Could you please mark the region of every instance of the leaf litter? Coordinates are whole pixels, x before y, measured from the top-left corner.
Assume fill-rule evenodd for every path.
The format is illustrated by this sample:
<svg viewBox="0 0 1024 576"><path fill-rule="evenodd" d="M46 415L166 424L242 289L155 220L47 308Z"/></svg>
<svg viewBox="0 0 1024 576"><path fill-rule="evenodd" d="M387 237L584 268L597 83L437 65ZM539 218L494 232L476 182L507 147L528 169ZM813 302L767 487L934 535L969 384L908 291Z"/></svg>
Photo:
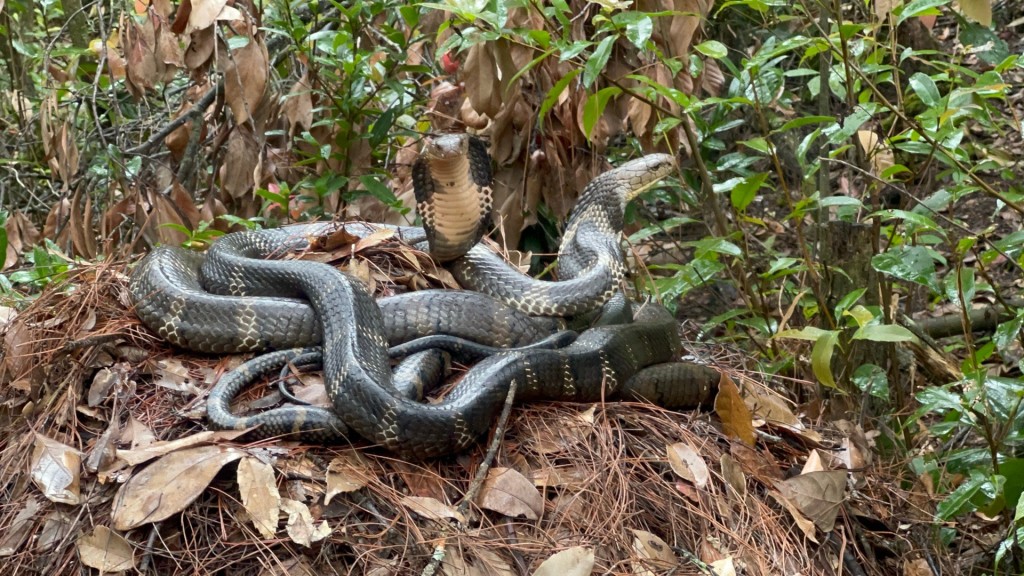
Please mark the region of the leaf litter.
<svg viewBox="0 0 1024 576"><path fill-rule="evenodd" d="M844 434L822 431L823 440L770 441L775 433L800 424L799 418L780 411L781 402L761 399L754 406L771 406L769 413L751 412L739 385L727 391L719 412L671 412L644 403L534 404L514 409L487 476L468 504L468 490L486 455L486 446L437 461L407 463L365 446L309 446L286 441L250 445L238 441L240 433L205 431L201 403L219 360L171 350L148 334L124 305L125 275L112 273L110 263L80 264L69 278L80 290L51 289L10 321L18 345L3 359L8 383L17 375L26 385L3 387L3 444L0 467L8 479L10 505L2 509L0 555L26 562L45 554L57 565L85 564L107 572L148 564L162 570L208 573L260 566L292 566L299 573L325 570L323 555L307 556L305 550L348 550L353 553L334 560L359 573L418 573L434 554L443 556L442 573L520 574L659 573L691 569L694 562L744 565L749 573L772 574L797 566L813 574L815 563L802 538L822 537L821 527L849 530L836 508L848 499L842 462L865 462L851 455L821 462L823 468L780 483L779 467L805 461L816 445L862 451L870 448L854 426ZM45 490L25 476L45 456L51 479L89 495L91 514L60 514ZM358 252L373 270L407 270L410 251L384 239ZM688 352L721 365L741 365L740 355L722 347L692 347ZM153 384L167 368L192 383L188 390ZM889 491L890 486L864 474L866 491ZM93 346L65 346L70 339L103 336ZM731 371L728 380L750 388L749 375ZM147 362L125 360L137 350L147 351ZM77 464L75 454L106 454ZM93 314L65 314L88 304ZM402 288L378 282L385 294ZM735 437L756 439L756 450ZM64 504L66 513L86 504Z"/></svg>

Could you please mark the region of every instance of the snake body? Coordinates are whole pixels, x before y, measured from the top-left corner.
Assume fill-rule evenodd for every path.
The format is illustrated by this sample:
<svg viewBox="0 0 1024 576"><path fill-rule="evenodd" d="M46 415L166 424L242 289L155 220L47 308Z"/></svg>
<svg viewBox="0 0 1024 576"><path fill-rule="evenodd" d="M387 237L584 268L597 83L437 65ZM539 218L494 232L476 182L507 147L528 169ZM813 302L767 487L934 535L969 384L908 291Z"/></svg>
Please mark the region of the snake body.
<svg viewBox="0 0 1024 576"><path fill-rule="evenodd" d="M259 436L300 432L312 439L332 439L351 431L402 455L421 459L464 449L485 434L511 383L516 382L518 400L553 399L588 401L612 396L646 369L667 373L674 369L657 367L677 356L680 346L673 318L663 309L652 305L632 324L590 329L565 349L518 351L494 355L474 367L440 404L426 405L409 398L395 386L386 353L395 327L387 328L384 314L363 285L325 264L273 258L308 246L307 236L325 232L323 223L294 229L262 230L230 234L214 242L204 260L173 250L154 250L132 274L131 290L141 320L171 342L207 351L251 350L310 344L319 318L325 386L334 411L292 406L253 418L236 418L229 410L230 399L255 376L268 374L304 351L285 350L258 357L220 380L211 395L207 411L213 425L223 428L245 428L260 424ZM623 206L629 197L659 180L671 167L671 157L653 154L601 175L588 186L568 225L561 251L564 281L537 282L496 261L497 257L478 244L453 262L453 271L463 282L531 314L572 315L597 308L613 294L623 273L620 237ZM627 395L658 396L664 403L690 405L706 400L718 374L708 369L687 374L689 381L667 387L658 384L626 385ZM537 336L535 321L507 313L524 327L508 331L502 342L517 343ZM445 312L441 306L426 313L428 332L436 331ZM453 316L455 331L467 329L467 319ZM293 299L269 295L300 296L310 303L305 308ZM209 295L204 289L224 292L224 296ZM480 324L488 332L498 325Z"/></svg>
<svg viewBox="0 0 1024 576"><path fill-rule="evenodd" d="M626 202L664 178L674 167L673 157L665 154L652 154L625 163L596 177L584 189L576 206L570 216L559 250L560 279L556 281L540 281L512 270L504 260L484 246L477 244L464 256L452 262L448 267L462 286L493 296L513 307L533 315L568 317L594 311L606 302L618 291L625 269L620 241Z"/></svg>

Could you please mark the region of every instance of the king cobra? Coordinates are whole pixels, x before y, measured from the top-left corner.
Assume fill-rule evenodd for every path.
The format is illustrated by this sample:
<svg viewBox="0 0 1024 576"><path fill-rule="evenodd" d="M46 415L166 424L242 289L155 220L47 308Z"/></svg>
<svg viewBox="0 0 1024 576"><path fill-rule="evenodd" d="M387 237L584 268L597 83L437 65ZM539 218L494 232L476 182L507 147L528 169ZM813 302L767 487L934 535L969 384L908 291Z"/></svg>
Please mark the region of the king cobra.
<svg viewBox="0 0 1024 576"><path fill-rule="evenodd" d="M273 258L309 247L308 237L326 233L335 225L321 223L292 228L231 233L214 242L204 258L178 249L156 248L133 272L129 286L141 321L175 345L216 352L255 350L314 344L318 324L325 385L333 410L294 406L240 419L229 412L229 402L246 383L302 355L302 350L285 350L258 357L222 378L210 395L207 415L215 427L244 429L258 424L258 437L295 433L309 440L335 440L352 432L407 458L429 458L463 450L486 434L513 381L517 385L516 399L592 401L621 395L646 397L668 407L691 407L707 401L717 384L718 372L704 367L673 363L681 348L674 319L665 309L651 305L640 310L634 323L589 329L566 348L512 351L492 356L473 367L439 404L423 404L398 391L389 366L388 346L405 327L386 324L384 313L361 282L326 264ZM625 201L657 182L671 170L671 156L651 154L598 176L587 186L569 221L560 251L563 281L543 282L526 277L478 243L452 262L452 271L463 282L533 315L573 315L597 308L612 296L623 273L620 237ZM502 332L502 345L516 346L547 334L536 321L496 304L468 306L497 312L502 322L478 323L476 330ZM427 329L405 330L398 340L438 331L441 318L452 318L435 292L398 306L386 317L396 319L399 311L422 306ZM472 319L455 318L448 328L473 340ZM422 230L394 227L395 234L423 238ZM355 228L371 231L378 227L359 223Z"/></svg>

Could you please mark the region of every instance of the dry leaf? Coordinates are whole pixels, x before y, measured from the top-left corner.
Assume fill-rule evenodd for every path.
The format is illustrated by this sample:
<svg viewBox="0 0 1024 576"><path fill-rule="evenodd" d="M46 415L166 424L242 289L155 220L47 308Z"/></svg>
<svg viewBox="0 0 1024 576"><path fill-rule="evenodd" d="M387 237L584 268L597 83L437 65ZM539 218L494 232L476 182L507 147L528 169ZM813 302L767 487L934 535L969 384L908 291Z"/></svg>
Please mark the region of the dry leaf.
<svg viewBox="0 0 1024 576"><path fill-rule="evenodd" d="M801 474L805 474L827 470L821 459L820 453L815 449L810 451L810 452L801 471Z"/></svg>
<svg viewBox="0 0 1024 576"><path fill-rule="evenodd" d="M475 43L470 49L463 70L463 76L466 95L473 108L477 112L494 118L502 108L501 84L498 78L498 71L494 53L494 42Z"/></svg>
<svg viewBox="0 0 1024 576"><path fill-rule="evenodd" d="M732 497L736 497L740 504L743 502L746 496L746 479L741 467L737 461L732 456L724 453L720 458L720 464L721 472L728 485L733 489L727 493Z"/></svg>
<svg viewBox="0 0 1024 576"><path fill-rule="evenodd" d="M531 520L536 520L542 515L544 506L543 498L532 483L520 473L510 468L492 468L482 486L476 500L478 505L484 508L498 512L510 517L522 515Z"/></svg>
<svg viewBox="0 0 1024 576"><path fill-rule="evenodd" d="M454 519L465 525L466 520L465 516L452 507L441 502L434 498L428 497L406 496L401 499L400 503L421 517L433 520Z"/></svg>
<svg viewBox="0 0 1024 576"><path fill-rule="evenodd" d="M691 482L698 488L705 488L710 478L709 471L702 457L692 447L685 443L676 443L666 447L667 457L671 468L678 476Z"/></svg>
<svg viewBox="0 0 1024 576"><path fill-rule="evenodd" d="M845 498L847 475L846 471L824 471L805 474L780 482L776 484L782 495L791 502L821 530L826 533L831 531L840 507Z"/></svg>
<svg viewBox="0 0 1024 576"><path fill-rule="evenodd" d="M923 558L915 558L907 561L903 566L902 576L934 576L934 572L931 568L929 562Z"/></svg>
<svg viewBox="0 0 1024 576"><path fill-rule="evenodd" d="M255 115L262 103L267 81L269 61L265 45L259 37L250 37L248 42L243 46L230 52L228 59L223 64L225 101L230 109L237 124L243 124Z"/></svg>
<svg viewBox="0 0 1024 576"><path fill-rule="evenodd" d="M633 550L641 562L633 562L633 574L644 576L654 576L679 565L678 559L670 546L659 537L651 533L633 529L632 532L634 536L633 543Z"/></svg>
<svg viewBox="0 0 1024 576"><path fill-rule="evenodd" d="M40 490L46 498L54 502L75 505L80 502L80 480L81 454L75 449L37 433L31 463L31 474L33 482Z"/></svg>
<svg viewBox="0 0 1024 576"><path fill-rule="evenodd" d="M595 562L594 550L578 546L558 552L544 561L533 574L533 576L589 576L592 572Z"/></svg>
<svg viewBox="0 0 1024 576"><path fill-rule="evenodd" d="M245 457L239 462L237 472L237 480L243 505L257 530L266 539L272 539L276 534L281 506L281 497L277 487L273 467L253 457Z"/></svg>
<svg viewBox="0 0 1024 576"><path fill-rule="evenodd" d="M211 443L224 440L233 440L245 432L231 430L229 431L205 431L171 441L164 441L140 444L137 449L129 450L118 450L117 457L132 466L138 465L155 458L180 450L201 444Z"/></svg>
<svg viewBox="0 0 1024 576"><path fill-rule="evenodd" d="M225 465L243 457L245 453L234 448L217 446L200 446L170 453L152 463L122 486L115 497L111 517L116 530L129 530L146 523L157 522L183 510L203 492L214 477Z"/></svg>
<svg viewBox="0 0 1024 576"><path fill-rule="evenodd" d="M223 9L227 5L227 0L191 0L191 11L188 15L187 25L184 31L187 34L194 30L200 30L208 28L212 26Z"/></svg>
<svg viewBox="0 0 1024 576"><path fill-rule="evenodd" d="M818 543L816 536L816 532L814 523L801 513L791 501L784 497L776 491L772 491L768 493L787 510L805 537L814 542Z"/></svg>
<svg viewBox="0 0 1024 576"><path fill-rule="evenodd" d="M992 0L957 0L961 10L966 17L977 22L985 27L991 27L992 23Z"/></svg>
<svg viewBox="0 0 1024 576"><path fill-rule="evenodd" d="M34 497L30 496L23 507L13 519L9 526L5 526L3 533L0 537L0 557L9 557L19 550L27 538L34 532L37 519L36 516L42 507L40 501Z"/></svg>
<svg viewBox="0 0 1024 576"><path fill-rule="evenodd" d="M86 566L100 570L101 573L118 572L135 569L136 565L134 555L134 547L122 536L104 526L96 526L91 534L81 536L77 542L80 561Z"/></svg>
<svg viewBox="0 0 1024 576"><path fill-rule="evenodd" d="M754 430L751 415L739 393L737 386L728 376L723 373L719 385L719 391L715 400L715 410L722 422L723 429L729 436L737 438L749 446L753 446L755 441Z"/></svg>
<svg viewBox="0 0 1024 576"><path fill-rule="evenodd" d="M737 572L733 559L731 557L718 560L711 563L715 576L736 576Z"/></svg>
<svg viewBox="0 0 1024 576"><path fill-rule="evenodd" d="M281 509L288 513L287 532L292 541L304 546L309 547L315 542L322 540L331 534L331 529L325 519L315 526L308 506L300 502L283 497L281 504Z"/></svg>
<svg viewBox="0 0 1024 576"><path fill-rule="evenodd" d="M361 489L367 485L371 476L369 472L369 462L358 451L349 450L334 458L329 464L326 475L326 487L324 499L324 505L329 504L332 498L339 493L346 493Z"/></svg>
<svg viewBox="0 0 1024 576"><path fill-rule="evenodd" d="M202 390L198 387L196 382L189 374L189 370L185 368L181 361L175 358L170 359L157 362L156 377L152 380L156 385L173 390L193 395L198 395L202 394Z"/></svg>

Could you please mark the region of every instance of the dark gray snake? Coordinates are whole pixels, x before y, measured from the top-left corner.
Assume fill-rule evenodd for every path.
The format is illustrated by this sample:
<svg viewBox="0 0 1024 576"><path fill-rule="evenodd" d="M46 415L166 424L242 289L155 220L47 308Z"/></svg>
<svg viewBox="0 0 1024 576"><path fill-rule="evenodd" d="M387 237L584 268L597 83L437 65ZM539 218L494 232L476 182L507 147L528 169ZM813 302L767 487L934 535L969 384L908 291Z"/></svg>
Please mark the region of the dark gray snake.
<svg viewBox="0 0 1024 576"><path fill-rule="evenodd" d="M229 234L214 243L204 261L179 250L157 249L132 274L131 289L140 319L172 343L205 351L257 350L310 344L319 318L325 384L334 411L291 406L245 419L232 416L229 401L253 377L275 370L301 353L292 349L258 357L222 379L209 397L208 414L215 427L244 428L259 424L261 436L305 431L310 439L333 439L349 430L402 455L423 458L459 451L485 435L513 380L518 385L517 400L558 399L585 401L609 398L624 390L672 406L693 406L707 399L719 376L711 369L669 364L681 349L674 321L663 308L648 306L633 324L590 329L569 346L558 350L515 351L493 356L476 365L440 404L427 405L408 398L393 382L387 353L389 341L447 331L475 339L481 327L502 326L502 345L517 346L547 333L530 319L515 312L500 312L504 320L474 324L473 320L448 314L441 292L410 305L398 305L386 318L363 285L330 266L304 261L269 259L308 246L307 236L325 233L326 223L300 227ZM660 179L671 167L671 157L657 154L630 162L595 179L586 190L568 225L560 254L564 281L543 283L521 275L479 244L453 262L453 272L465 283L534 314L573 315L598 307L614 293L623 269L619 239L623 207L628 198ZM422 305L426 321L395 325L394 319ZM470 304L465 308L496 310L505 308ZM439 325L443 318L455 319L443 330ZM195 279L198 266L203 287Z"/></svg>

